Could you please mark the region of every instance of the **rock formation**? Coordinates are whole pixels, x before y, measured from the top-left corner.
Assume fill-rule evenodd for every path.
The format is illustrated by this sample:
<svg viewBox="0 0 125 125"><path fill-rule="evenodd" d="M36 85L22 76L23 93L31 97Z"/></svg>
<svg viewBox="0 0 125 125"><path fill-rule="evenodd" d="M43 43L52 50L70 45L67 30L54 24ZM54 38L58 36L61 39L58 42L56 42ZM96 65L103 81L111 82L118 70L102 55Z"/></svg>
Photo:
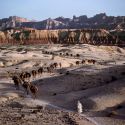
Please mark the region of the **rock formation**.
<svg viewBox="0 0 125 125"><path fill-rule="evenodd" d="M52 29L50 30L57 29L82 29L87 28L94 29L98 29L102 28L103 29L107 29L109 30L114 29L118 26L120 25L124 30L125 26L125 16L120 16L116 17L112 16L108 16L104 13L101 13L89 18L85 15L77 17L75 16L74 15L72 19L68 18L60 17L53 19L50 18L42 21L31 21L24 18L16 17L16 16L3 19L0 20L0 30L3 30L11 28L34 28L40 30L45 30Z"/></svg>
<svg viewBox="0 0 125 125"><path fill-rule="evenodd" d="M57 30L38 30L30 28L23 28L25 29L12 30L0 31L0 43L3 44L40 44L45 44L49 43L60 44L60 43L65 44L85 44L102 45L122 45L125 40L125 32L123 31L119 32L119 34L115 31L110 32L106 30L102 29L73 29L67 30L69 29Z"/></svg>

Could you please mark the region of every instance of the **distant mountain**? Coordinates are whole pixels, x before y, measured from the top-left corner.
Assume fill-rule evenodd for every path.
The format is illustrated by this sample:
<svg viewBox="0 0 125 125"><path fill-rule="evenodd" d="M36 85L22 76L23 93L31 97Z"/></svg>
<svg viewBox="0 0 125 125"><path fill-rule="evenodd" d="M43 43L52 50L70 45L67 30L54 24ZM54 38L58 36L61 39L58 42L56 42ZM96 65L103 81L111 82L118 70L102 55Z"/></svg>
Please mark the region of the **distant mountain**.
<svg viewBox="0 0 125 125"><path fill-rule="evenodd" d="M28 20L28 19L15 16L11 16L8 18L0 19L0 30L2 30L10 28L20 27L22 23L26 22L30 22L30 20Z"/></svg>
<svg viewBox="0 0 125 125"><path fill-rule="evenodd" d="M72 19L68 18L60 17L53 19L50 18L42 21L32 21L25 18L18 17L16 16L12 16L8 18L1 19L0 22L0 30L5 30L11 28L27 28L44 29L80 29L84 28L97 29L103 28L105 29L109 29L111 30L116 28L118 28L116 27L125 29L125 16L120 16L116 17L112 16L108 16L104 13L100 13L102 14L98 14L93 17L88 18L86 15L80 16L79 17L73 16L73 18Z"/></svg>

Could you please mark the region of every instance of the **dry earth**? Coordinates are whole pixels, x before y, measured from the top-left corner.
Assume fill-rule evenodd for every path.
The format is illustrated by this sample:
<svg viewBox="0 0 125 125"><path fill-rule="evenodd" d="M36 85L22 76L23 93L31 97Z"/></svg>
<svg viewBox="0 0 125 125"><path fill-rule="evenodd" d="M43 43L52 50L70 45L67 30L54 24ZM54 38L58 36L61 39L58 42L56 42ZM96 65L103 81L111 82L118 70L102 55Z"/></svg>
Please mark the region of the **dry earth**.
<svg viewBox="0 0 125 125"><path fill-rule="evenodd" d="M12 46L0 47L0 113L0 124L4 125L14 125L18 124L31 125L35 124L42 125L40 124L59 125L68 125L66 124L75 125L125 125L125 49L113 46L103 46L81 45L72 45L68 46L64 45L39 45L34 46ZM38 67L50 64L54 62L62 63L62 69L59 68L52 73L44 73L32 81L39 89L37 99L33 100L30 95L28 97L25 93L22 88L19 91L15 90L12 80L7 76L7 71L14 73L25 71L29 71L29 72L33 69L37 69ZM75 62L83 60L84 59L95 59L97 63L93 64L89 64L87 63L76 66ZM78 115L77 110L77 102L78 100L82 103L83 107L83 113ZM44 54L43 51L55 52L54 61L51 54ZM73 54L73 56L61 56L60 57L59 53L66 53ZM74 56L77 54L81 55L78 57ZM67 70L69 73L67 74Z"/></svg>

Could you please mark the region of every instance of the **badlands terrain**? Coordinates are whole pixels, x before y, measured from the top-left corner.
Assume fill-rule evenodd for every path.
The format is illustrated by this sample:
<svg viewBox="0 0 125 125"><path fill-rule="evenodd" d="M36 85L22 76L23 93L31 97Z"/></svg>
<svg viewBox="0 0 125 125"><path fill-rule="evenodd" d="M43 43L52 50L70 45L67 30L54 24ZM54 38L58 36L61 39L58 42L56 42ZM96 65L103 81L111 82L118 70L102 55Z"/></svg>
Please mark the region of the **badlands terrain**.
<svg viewBox="0 0 125 125"><path fill-rule="evenodd" d="M83 45L59 45L49 44L47 45L38 45L30 46L32 45L22 46L1 46L0 49L0 125L20 125L18 124L27 125L125 125L125 48L121 48L114 46L94 46L85 44ZM28 96L21 86L20 90L16 90L14 84L12 80L8 75L8 71L15 75L24 71L31 72L32 70L36 70L40 67L45 67L50 65L55 62L59 64L61 63L61 67L57 66L52 73L44 72L40 75L30 79L32 83L38 87L38 91L36 99L33 99L31 93ZM79 100L82 105L82 113L77 113L77 103ZM87 61L92 59L95 60L95 64ZM86 62L81 63L83 59Z"/></svg>

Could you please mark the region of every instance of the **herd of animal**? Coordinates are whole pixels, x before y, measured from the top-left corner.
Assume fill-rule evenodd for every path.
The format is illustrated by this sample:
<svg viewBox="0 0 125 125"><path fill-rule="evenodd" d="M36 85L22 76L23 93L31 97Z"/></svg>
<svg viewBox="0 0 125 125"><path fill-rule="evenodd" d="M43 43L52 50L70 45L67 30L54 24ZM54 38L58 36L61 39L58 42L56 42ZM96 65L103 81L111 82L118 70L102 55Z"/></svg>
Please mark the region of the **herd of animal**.
<svg viewBox="0 0 125 125"><path fill-rule="evenodd" d="M58 62L54 62L48 65L46 63L41 67L36 68L30 71L27 71L23 72L25 71L18 73L20 72L16 73L18 72L12 73L7 71L8 74L11 79L12 79L16 89L19 90L21 86L23 88L27 95L31 93L32 93L32 97L35 99L37 95L38 89L38 87L34 84L33 84L32 80L34 80L38 77L41 77L43 73L45 73L46 72L52 74L50 73L54 73L54 71L58 68L62 69L60 68L62 68L62 64L61 62L57 63ZM76 66L79 66L81 63L82 65L87 63L90 64L95 64L96 62L96 60L92 59L84 59L80 61L77 61L75 62ZM67 53L59 53L59 56L62 56L60 57L64 56L66 57L71 56L80 57L80 55L78 54L75 55ZM50 54L55 56L56 54L53 53L55 52L43 51L44 54Z"/></svg>
<svg viewBox="0 0 125 125"><path fill-rule="evenodd" d="M92 59L84 59L81 61L76 61L76 65L85 64L95 64L96 62L96 60Z"/></svg>
<svg viewBox="0 0 125 125"><path fill-rule="evenodd" d="M55 56L58 56L56 55L63 57L72 57L75 58L73 57L78 58L80 57L80 54L73 55L72 53L67 53L69 52L63 53L60 52L59 54L53 52L47 51L43 51L43 54L47 54ZM82 61L78 61L74 62L77 64L75 65L86 64L95 64L97 61L94 59L83 59ZM52 59L53 59L53 58L52 57Z"/></svg>
<svg viewBox="0 0 125 125"><path fill-rule="evenodd" d="M20 86L24 88L25 92L26 92L28 96L29 93L32 93L33 98L37 98L36 97L38 91L38 87L31 82L32 78L33 80L35 79L43 74L43 72L52 73L53 73L56 68L59 67L61 68L61 63L59 63L59 64L55 62L56 63L53 63L48 66L46 66L46 63L44 67L39 67L39 68L35 70L22 72L21 73L17 72L19 73L16 72L12 73L8 71L7 72L8 76L12 79L16 89L19 90L20 88Z"/></svg>

